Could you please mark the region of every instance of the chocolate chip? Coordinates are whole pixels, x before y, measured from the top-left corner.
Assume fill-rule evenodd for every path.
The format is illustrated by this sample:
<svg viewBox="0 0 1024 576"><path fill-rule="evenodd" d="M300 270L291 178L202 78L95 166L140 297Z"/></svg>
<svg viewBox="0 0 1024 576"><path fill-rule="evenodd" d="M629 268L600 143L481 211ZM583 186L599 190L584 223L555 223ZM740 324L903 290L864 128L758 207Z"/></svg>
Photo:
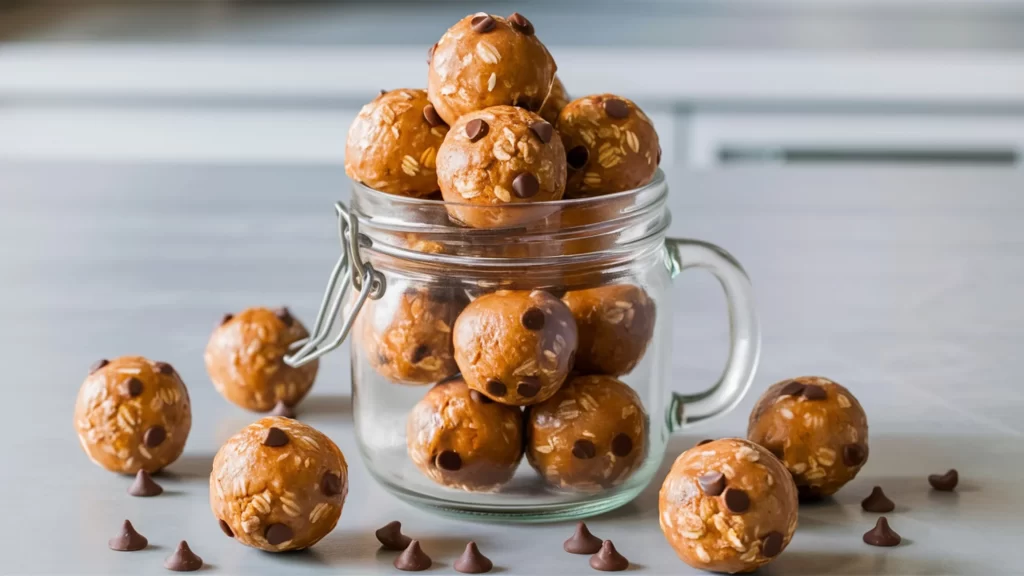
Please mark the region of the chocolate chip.
<svg viewBox="0 0 1024 576"><path fill-rule="evenodd" d="M203 565L202 559L197 555L192 552L187 542L183 540L179 544L175 552L165 560L164 567L169 570L179 572L189 572L199 570Z"/></svg>
<svg viewBox="0 0 1024 576"><path fill-rule="evenodd" d="M933 474L928 476L928 480L930 484L935 490L942 491L953 491L958 483L958 473L956 469L951 469L944 474Z"/></svg>
<svg viewBox="0 0 1024 576"><path fill-rule="evenodd" d="M327 471L322 476L320 484L321 492L328 497L332 497L342 493L343 487L341 477L333 472Z"/></svg>
<svg viewBox="0 0 1024 576"><path fill-rule="evenodd" d="M432 63L432 59L438 45L439 44L435 43L428 49L427 60L428 65Z"/></svg>
<svg viewBox="0 0 1024 576"><path fill-rule="evenodd" d="M144 443L147 447L154 448L163 443L166 438L166 431L164 427L160 425L151 427L145 431L143 438Z"/></svg>
<svg viewBox="0 0 1024 576"><path fill-rule="evenodd" d="M589 158L589 150L584 146L580 145L570 149L567 153L567 163L570 168L580 170L586 165Z"/></svg>
<svg viewBox="0 0 1024 576"><path fill-rule="evenodd" d="M508 17L508 21L513 28L525 35L533 35L535 31L534 27L530 21L519 13L514 13Z"/></svg>
<svg viewBox="0 0 1024 576"><path fill-rule="evenodd" d="M264 536L268 543L275 546L285 543L293 539L294 535L293 531L288 525L280 523L275 523L267 526L264 533Z"/></svg>
<svg viewBox="0 0 1024 576"><path fill-rule="evenodd" d="M457 452L450 450L446 450L437 455L435 462L438 467L444 470L451 471L458 471L462 466L462 461L460 456Z"/></svg>
<svg viewBox="0 0 1024 576"><path fill-rule="evenodd" d="M620 433L614 437L611 443L611 450L614 455L618 457L623 457L628 455L632 451L633 445L632 439L626 433Z"/></svg>
<svg viewBox="0 0 1024 576"><path fill-rule="evenodd" d="M157 496L163 493L163 488L152 479L149 473L145 470L140 469L137 473L134 481L128 490L129 495L139 497L150 497Z"/></svg>
<svg viewBox="0 0 1024 576"><path fill-rule="evenodd" d="M843 447L843 460L846 465L850 467L857 466L863 463L866 457L866 451L860 444L849 444Z"/></svg>
<svg viewBox="0 0 1024 576"><path fill-rule="evenodd" d="M392 521L375 531L375 535L378 540L384 549L400 551L405 550L413 540L401 533L401 523L397 521Z"/></svg>
<svg viewBox="0 0 1024 576"><path fill-rule="evenodd" d="M616 550L613 544L610 540L605 540L602 544L600 551L590 558L590 566L596 570L603 571L622 571L627 569L630 565L629 561Z"/></svg>
<svg viewBox="0 0 1024 576"><path fill-rule="evenodd" d="M716 471L712 471L698 477L698 483L702 491L709 496L718 496L725 490L726 482L726 477L720 472Z"/></svg>
<svg viewBox="0 0 1024 576"><path fill-rule="evenodd" d="M762 540L761 554L765 557L770 558L777 556L782 550L784 541L784 537L780 532L774 531L767 534Z"/></svg>
<svg viewBox="0 0 1024 576"><path fill-rule="evenodd" d="M478 33L485 33L494 29L496 25L494 18L489 15L478 15L471 20L471 26L474 31Z"/></svg>
<svg viewBox="0 0 1024 576"><path fill-rule="evenodd" d="M537 331L544 328L546 317L544 313L540 308L534 307L529 307L523 314L521 318L522 325L527 329L533 331Z"/></svg>
<svg viewBox="0 0 1024 576"><path fill-rule="evenodd" d="M827 399L827 393L825 389L819 386L813 385L805 385L802 391L801 395L808 400L814 401Z"/></svg>
<svg viewBox="0 0 1024 576"><path fill-rule="evenodd" d="M222 317L220 323L220 325L224 325L230 321L234 318L234 315L230 313L225 313Z"/></svg>
<svg viewBox="0 0 1024 576"><path fill-rule="evenodd" d="M551 124L545 121L533 122L529 127L530 131L533 132L542 143L546 144L550 142L553 134L554 130Z"/></svg>
<svg viewBox="0 0 1024 576"><path fill-rule="evenodd" d="M581 440L576 440L573 446L572 451L573 456L579 459L589 459L596 456L596 447L592 441L585 439L579 439Z"/></svg>
<svg viewBox="0 0 1024 576"><path fill-rule="evenodd" d="M292 419L296 417L294 410L287 404L283 400L279 400L269 414L272 416L282 417Z"/></svg>
<svg viewBox="0 0 1024 576"><path fill-rule="evenodd" d="M430 352L430 348L427 346L422 344L414 348L411 360L413 364L417 364L429 356Z"/></svg>
<svg viewBox="0 0 1024 576"><path fill-rule="evenodd" d="M126 519L123 523L121 529L116 536L108 540L108 545L111 550L120 551L137 551L146 548L149 540L135 530L130 521Z"/></svg>
<svg viewBox="0 0 1024 576"><path fill-rule="evenodd" d="M476 142L485 136L489 130L489 125L483 119L471 119L465 126L465 133L471 142Z"/></svg>
<svg viewBox="0 0 1024 576"><path fill-rule="evenodd" d="M143 384L141 380L134 377L130 377L126 383L126 389L130 397L137 397L142 394L143 390Z"/></svg>
<svg viewBox="0 0 1024 576"><path fill-rule="evenodd" d="M287 327L291 327L294 322L294 318L287 307L282 307L274 310L275 316L283 322Z"/></svg>
<svg viewBox="0 0 1024 576"><path fill-rule="evenodd" d="M488 573L493 567L492 561L482 554L474 541L470 541L461 556L453 563L453 568L460 573L473 574Z"/></svg>
<svg viewBox="0 0 1024 576"><path fill-rule="evenodd" d="M436 111L435 107L433 105L428 103L423 109L423 115L426 122L432 127L446 125Z"/></svg>
<svg viewBox="0 0 1024 576"><path fill-rule="evenodd" d="M270 427L267 432L267 434L263 442L263 446L274 447L281 447L287 445L289 442L289 438L284 431L276 427Z"/></svg>
<svg viewBox="0 0 1024 576"><path fill-rule="evenodd" d="M175 371L172 365L168 363L164 362L156 362L154 365L158 373L166 375L171 375L175 373Z"/></svg>
<svg viewBox="0 0 1024 576"><path fill-rule="evenodd" d="M417 540L411 540L407 547L393 562L394 567L402 571L422 571L428 569L432 564L431 559L422 550Z"/></svg>
<svg viewBox="0 0 1024 576"><path fill-rule="evenodd" d="M797 396L801 394L804 389L804 385L799 382L795 381L790 381L782 387L779 391L779 396Z"/></svg>
<svg viewBox="0 0 1024 576"><path fill-rule="evenodd" d="M527 376L522 378L517 386L517 394L525 398L533 398L539 393L542 387L540 380L535 376Z"/></svg>
<svg viewBox="0 0 1024 576"><path fill-rule="evenodd" d="M516 176L513 180L512 185L513 191L517 197L525 199L535 196L540 190L540 184L537 178L532 173L524 172Z"/></svg>
<svg viewBox="0 0 1024 576"><path fill-rule="evenodd" d="M486 383L487 392L492 396L499 397L504 397L507 393L507 388L505 384L498 380L492 379Z"/></svg>
<svg viewBox="0 0 1024 576"><path fill-rule="evenodd" d="M702 440L701 440L695 444L695 447L704 445L714 441L714 439L707 438Z"/></svg>
<svg viewBox="0 0 1024 576"><path fill-rule="evenodd" d="M863 534L863 541L871 546L889 547L898 545L901 541L901 536L891 529L889 525L886 517L882 516L877 521L875 527Z"/></svg>
<svg viewBox="0 0 1024 576"><path fill-rule="evenodd" d="M617 119L623 119L629 116L629 107L624 101L612 98L603 101L603 107L606 113L610 118Z"/></svg>
<svg viewBox="0 0 1024 576"><path fill-rule="evenodd" d="M108 365L109 361L105 359L100 359L90 366L89 370L89 374L95 373L97 371Z"/></svg>
<svg viewBox="0 0 1024 576"><path fill-rule="evenodd" d="M740 489L734 488L727 488L724 493L723 498L727 509L734 514L741 514L747 511L750 506L750 499L746 492Z"/></svg>
<svg viewBox="0 0 1024 576"><path fill-rule="evenodd" d="M218 524L223 533L227 536L232 538L236 537L232 529L228 523L222 519L220 519Z"/></svg>
<svg viewBox="0 0 1024 576"><path fill-rule="evenodd" d="M494 403L492 399L476 390L470 390L469 394L472 401L482 404L487 404Z"/></svg>
<svg viewBox="0 0 1024 576"><path fill-rule="evenodd" d="M567 552L573 554L596 554L601 548L602 544L602 540L591 533L584 522L578 522L574 534L564 542L563 549Z"/></svg>
<svg viewBox="0 0 1024 576"><path fill-rule="evenodd" d="M862 509L869 512L884 513L893 511L895 507L894 503L885 495L880 486L875 486L869 496L864 499L861 503Z"/></svg>

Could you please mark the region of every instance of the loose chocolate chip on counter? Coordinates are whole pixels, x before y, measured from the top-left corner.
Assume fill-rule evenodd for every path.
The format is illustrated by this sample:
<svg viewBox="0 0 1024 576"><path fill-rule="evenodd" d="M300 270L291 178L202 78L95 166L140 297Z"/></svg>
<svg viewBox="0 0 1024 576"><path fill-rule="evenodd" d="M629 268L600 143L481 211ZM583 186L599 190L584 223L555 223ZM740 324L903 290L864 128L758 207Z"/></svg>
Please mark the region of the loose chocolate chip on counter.
<svg viewBox="0 0 1024 576"><path fill-rule="evenodd" d="M611 443L611 450L614 455L618 457L623 457L627 455L632 451L633 445L632 439L626 433L618 433L613 439Z"/></svg>
<svg viewBox="0 0 1024 576"><path fill-rule="evenodd" d="M493 400L476 390L470 390L469 394L472 401L482 404L488 404L493 403Z"/></svg>
<svg viewBox="0 0 1024 576"><path fill-rule="evenodd" d="M336 496L342 492L342 482L340 476L329 471L328 471L323 474L320 484L321 491L325 496L330 497Z"/></svg>
<svg viewBox="0 0 1024 576"><path fill-rule="evenodd" d="M585 523L581 521L577 523L576 529L573 535L563 543L563 549L567 552L573 554L596 554L601 548L602 544L602 540L591 533Z"/></svg>
<svg viewBox="0 0 1024 576"><path fill-rule="evenodd" d="M427 346L422 344L414 348L411 360L413 364L417 364L429 356L430 352L430 348Z"/></svg>
<svg viewBox="0 0 1024 576"><path fill-rule="evenodd" d="M143 390L143 385L142 381L134 377L130 377L126 383L126 387L128 394L132 397L136 397L142 394Z"/></svg>
<svg viewBox="0 0 1024 576"><path fill-rule="evenodd" d="M462 466L462 461L461 457L457 452L450 450L446 450L437 455L435 462L438 467L444 470L451 471L458 471Z"/></svg>
<svg viewBox="0 0 1024 576"><path fill-rule="evenodd" d="M286 417L284 418L294 419L296 415L294 410L282 400L279 400L270 413L271 416Z"/></svg>
<svg viewBox="0 0 1024 576"><path fill-rule="evenodd" d="M779 392L779 396L799 396L804 390L804 385L799 382L795 381L791 381L783 386Z"/></svg>
<svg viewBox="0 0 1024 576"><path fill-rule="evenodd" d="M274 311L275 316L281 320L285 325L289 327L293 325L294 319L290 311L287 307L281 307Z"/></svg>
<svg viewBox="0 0 1024 576"><path fill-rule="evenodd" d="M536 396L540 391L542 387L540 380L535 376L524 376L517 385L516 391L519 395L525 398L531 398Z"/></svg>
<svg viewBox="0 0 1024 576"><path fill-rule="evenodd" d="M860 444L849 444L843 447L843 461L848 466L857 466L863 463L866 457L865 449Z"/></svg>
<svg viewBox="0 0 1024 576"><path fill-rule="evenodd" d="M428 569L432 564L431 558L423 552L417 540L411 540L409 544L403 552L395 559L393 564L398 570L405 571L422 571Z"/></svg>
<svg viewBox="0 0 1024 576"><path fill-rule="evenodd" d="M470 541L461 556L454 562L453 566L455 570L461 573L472 574L478 574L490 572L493 567L492 561L481 553L474 541Z"/></svg>
<svg viewBox="0 0 1024 576"><path fill-rule="evenodd" d="M222 317L220 323L220 325L224 325L230 321L234 318L234 315L230 313L225 313Z"/></svg>
<svg viewBox="0 0 1024 576"><path fill-rule="evenodd" d="M551 124L545 121L538 121L529 126L530 131L534 133L542 143L546 144L550 142L553 134L554 129Z"/></svg>
<svg viewBox="0 0 1024 576"><path fill-rule="evenodd" d="M801 395L808 400L814 401L827 399L827 393L825 389L819 386L813 385L806 385L801 392Z"/></svg>
<svg viewBox="0 0 1024 576"><path fill-rule="evenodd" d="M579 439L581 440L576 440L573 446L572 451L573 456L579 459L589 459L596 456L596 447L592 441L585 439Z"/></svg>
<svg viewBox="0 0 1024 576"><path fill-rule="evenodd" d="M160 425L156 425L146 430L143 437L144 444L150 448L154 448L163 443L166 438L166 431L164 427Z"/></svg>
<svg viewBox="0 0 1024 576"><path fill-rule="evenodd" d="M958 483L958 473L956 469L951 469L944 474L933 474L928 476L928 480L930 484L935 490L942 491L953 491Z"/></svg>
<svg viewBox="0 0 1024 576"><path fill-rule="evenodd" d="M136 531L130 521L126 519L117 535L108 540L108 545L111 550L120 551L137 551L146 548L148 544L148 539Z"/></svg>
<svg viewBox="0 0 1024 576"><path fill-rule="evenodd" d="M392 521L374 532L377 539L385 549L399 551L405 550L409 545L412 539L401 533L401 523L397 521Z"/></svg>
<svg viewBox="0 0 1024 576"><path fill-rule="evenodd" d="M487 382L486 387L489 394L493 396L502 397L507 394L507 387L501 381L492 379Z"/></svg>
<svg viewBox="0 0 1024 576"><path fill-rule="evenodd" d="M235 535L233 531L226 521L220 519L218 523L220 528L224 534L234 539Z"/></svg>
<svg viewBox="0 0 1024 576"><path fill-rule="evenodd" d="M89 370L89 374L94 373L109 364L109 361L105 359L100 359L90 366Z"/></svg>
<svg viewBox="0 0 1024 576"><path fill-rule="evenodd" d="M286 445L289 443L289 439L286 433L282 430L272 426L268 431L263 443L264 446L273 447L281 447Z"/></svg>
<svg viewBox="0 0 1024 576"><path fill-rule="evenodd" d="M540 184L537 178L532 173L524 172L514 177L512 185L513 191L517 197L525 199L535 196L540 190Z"/></svg>
<svg viewBox="0 0 1024 576"><path fill-rule="evenodd" d="M863 534L863 541L871 546L889 547L898 545L901 541L901 536L891 529L889 525L886 517L882 516L877 521L875 527Z"/></svg>
<svg viewBox="0 0 1024 576"><path fill-rule="evenodd" d="M567 153L567 163L570 168L575 169L581 169L586 165L589 158L589 150L584 146L580 145L570 149Z"/></svg>
<svg viewBox="0 0 1024 576"><path fill-rule="evenodd" d="M748 494L743 490L735 488L727 488L723 495L723 499L728 510L735 514L741 514L747 511L750 505L750 500Z"/></svg>
<svg viewBox="0 0 1024 576"><path fill-rule="evenodd" d="M431 104L427 104L423 110L423 115L426 122L432 127L446 125L436 111L435 107Z"/></svg>
<svg viewBox="0 0 1024 576"><path fill-rule="evenodd" d="M187 542L183 540L179 544L175 552L165 560L164 567L169 570L179 572L187 572L196 571L203 567L203 561L199 556L192 552Z"/></svg>
<svg viewBox="0 0 1024 576"><path fill-rule="evenodd" d="M428 65L432 63L432 59L438 45L439 44L435 43L428 49L427 60Z"/></svg>
<svg viewBox="0 0 1024 576"><path fill-rule="evenodd" d="M590 560L590 566L596 570L603 571L621 571L626 570L629 566L629 561L616 550L613 544L610 540L605 540L602 544L601 548L598 553L592 556Z"/></svg>
<svg viewBox="0 0 1024 576"><path fill-rule="evenodd" d="M703 475L698 478L698 483L704 493L709 496L718 496L725 490L726 482L725 475L717 471L712 471Z"/></svg>
<svg viewBox="0 0 1024 576"><path fill-rule="evenodd" d="M163 488L153 480L148 472L140 469L137 473L134 481L128 490L129 495L139 497L150 497L157 496L163 493Z"/></svg>
<svg viewBox="0 0 1024 576"><path fill-rule="evenodd" d="M472 119L465 125L465 133L471 142L476 142L485 136L489 130L489 125L484 120L478 119Z"/></svg>
<svg viewBox="0 0 1024 576"><path fill-rule="evenodd" d="M526 35L533 35L535 31L534 27L530 21L519 13L514 13L508 17L508 20L514 29Z"/></svg>
<svg viewBox="0 0 1024 576"><path fill-rule="evenodd" d="M175 371L172 365L166 362L156 362L154 365L158 373L166 375L171 375L175 373Z"/></svg>
<svg viewBox="0 0 1024 576"><path fill-rule="evenodd" d="M694 445L695 447L704 445L714 441L713 439L707 438L701 440Z"/></svg>
<svg viewBox="0 0 1024 576"><path fill-rule="evenodd" d="M869 512L882 513L894 511L895 505L884 493L880 486L875 486L869 496L862 500L861 505L862 509Z"/></svg>
<svg viewBox="0 0 1024 576"><path fill-rule="evenodd" d="M603 101L603 107L606 113L610 118L621 119L628 117L629 113L629 107L624 101L617 99L607 99Z"/></svg>
<svg viewBox="0 0 1024 576"><path fill-rule="evenodd" d="M276 546L292 540L294 536L294 532L288 525L280 523L275 523L267 526L264 532L264 536L269 544Z"/></svg>
<svg viewBox="0 0 1024 576"><path fill-rule="evenodd" d="M524 312L521 318L522 325L527 329L533 331L537 331L544 328L546 318L544 312L540 309L536 307L531 307Z"/></svg>
<svg viewBox="0 0 1024 576"><path fill-rule="evenodd" d="M483 14L474 17L471 21L471 26L474 31L478 33L485 33L494 29L496 25L494 18L489 15Z"/></svg>
<svg viewBox="0 0 1024 576"><path fill-rule="evenodd" d="M784 539L783 535L780 532L774 531L767 534L762 540L761 554L765 557L771 558L777 556L782 550Z"/></svg>

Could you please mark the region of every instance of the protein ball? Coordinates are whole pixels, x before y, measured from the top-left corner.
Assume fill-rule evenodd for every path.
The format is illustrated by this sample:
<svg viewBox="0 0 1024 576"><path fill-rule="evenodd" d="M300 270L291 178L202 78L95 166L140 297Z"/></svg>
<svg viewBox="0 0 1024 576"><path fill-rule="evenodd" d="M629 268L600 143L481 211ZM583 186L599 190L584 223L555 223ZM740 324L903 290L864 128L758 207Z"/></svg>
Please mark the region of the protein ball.
<svg viewBox="0 0 1024 576"><path fill-rule="evenodd" d="M306 424L284 417L267 417L247 426L227 441L216 454L210 479L210 506L224 534L248 546L272 552L304 549L312 546L333 530L340 517L348 491L347 463L341 451L328 437Z"/></svg>
<svg viewBox="0 0 1024 576"><path fill-rule="evenodd" d="M525 18L507 19L478 12L465 17L449 29L434 46L430 60L428 82L428 96L445 122L453 126L464 114L497 105L519 106L535 112L540 109L551 88L557 66L549 52L535 34L532 25Z"/></svg>
<svg viewBox="0 0 1024 576"><path fill-rule="evenodd" d="M399 89L385 92L363 107L349 129L345 153L345 170L349 177L374 189L392 194L420 198L427 197L438 191L435 160L438 150L448 131L448 127L427 99L426 91L415 89Z"/></svg>
<svg viewBox="0 0 1024 576"><path fill-rule="evenodd" d="M561 301L544 291L511 291L502 290L479 297L471 303L456 320L453 337L456 361L469 387L500 403L519 406L539 403L551 397L564 382L571 368L577 345L577 329L569 310Z"/></svg>
<svg viewBox="0 0 1024 576"><path fill-rule="evenodd" d="M798 503L795 487L781 463L762 447L745 440L732 438L713 441L690 448L676 459L661 488L659 496L659 513L661 529L669 543L683 561L695 568L714 572L737 573L751 572L775 559L788 545L797 526Z"/></svg>
<svg viewBox="0 0 1024 576"><path fill-rule="evenodd" d="M437 159L438 182L450 216L453 220L474 228L490 228L514 226L550 213L553 209L543 206L527 211L519 206L561 199L565 190L566 172L565 152L561 140L552 125L534 113L513 106L496 106L465 114L455 123L441 147Z"/></svg>
<svg viewBox="0 0 1024 576"><path fill-rule="evenodd" d="M75 407L74 421L81 447L94 463L113 472L135 475L140 469L153 474L174 462L183 452L192 422L190 399L186 387L173 367L165 362L155 362L139 356L125 356L110 361L102 360L95 364L80 388Z"/></svg>
<svg viewBox="0 0 1024 576"><path fill-rule="evenodd" d="M521 412L518 408L497 403L467 386L463 379L455 378L435 385L412 410L407 421L407 438L408 452L412 461L428 478L442 485L469 491L493 491L511 479L521 459L523 442L523 428Z"/></svg>
<svg viewBox="0 0 1024 576"><path fill-rule="evenodd" d="M647 453L648 416L636 392L613 376L577 376L565 383L561 389L543 403L530 407L527 414L527 456L529 462L551 486L579 491L594 492L620 485L640 467Z"/></svg>
<svg viewBox="0 0 1024 576"><path fill-rule="evenodd" d="M590 374L622 375L631 372L643 356L653 335L655 322L655 304L641 287L629 284L617 284L565 293L563 300L572 312L578 328L579 342L575 365L577 371Z"/></svg>
<svg viewBox="0 0 1024 576"><path fill-rule="evenodd" d="M757 402L750 416L747 435L748 439L763 446L778 457L790 471L797 486L801 500L812 500L833 494L855 477L868 458L868 427L865 413L858 401L846 388L826 378L808 376L780 381L768 388Z"/></svg>
<svg viewBox="0 0 1024 576"><path fill-rule="evenodd" d="M228 400L241 407L258 412L269 412L279 401L288 406L294 406L306 395L312 386L318 370L318 362L314 361L297 368L286 365L283 360L292 344L309 336L307 330L286 308L272 309L258 307L247 309L234 315L227 315L212 334L205 352L205 362L208 373L216 389Z"/></svg>
<svg viewBox="0 0 1024 576"><path fill-rule="evenodd" d="M592 197L639 188L653 179L660 161L660 148L657 134L651 121L636 104L625 98L610 94L602 94L583 97L569 103L559 114L557 126L567 152L568 174L566 196L571 198Z"/></svg>

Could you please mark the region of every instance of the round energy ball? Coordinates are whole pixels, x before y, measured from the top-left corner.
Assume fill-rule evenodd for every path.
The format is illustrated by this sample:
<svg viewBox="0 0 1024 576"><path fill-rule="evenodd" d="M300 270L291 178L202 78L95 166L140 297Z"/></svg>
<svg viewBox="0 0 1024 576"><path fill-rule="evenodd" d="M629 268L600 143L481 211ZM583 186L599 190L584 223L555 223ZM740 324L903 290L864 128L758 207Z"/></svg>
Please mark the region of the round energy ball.
<svg viewBox="0 0 1024 576"><path fill-rule="evenodd" d="M653 335L655 320L655 304L641 287L629 284L616 284L589 289L567 292L562 299L572 312L577 324L579 336L579 346L576 358L575 369L580 372L590 374L622 375L631 372L643 356Z"/></svg>
<svg viewBox="0 0 1024 576"><path fill-rule="evenodd" d="M523 15L513 14L507 19L482 13L467 16L451 27L433 47L429 60L428 93L441 118L453 127L463 114L498 105L520 106L532 111L539 110L547 97L552 85L557 66L543 43L535 35L533 26Z"/></svg>
<svg viewBox="0 0 1024 576"><path fill-rule="evenodd" d="M868 459L868 426L865 412L855 397L844 387L826 378L805 376L776 383L767 389L756 404L750 416L747 436L749 440L763 446L778 457L790 471L798 489L801 500L813 500L833 494L856 476Z"/></svg>
<svg viewBox="0 0 1024 576"><path fill-rule="evenodd" d="M552 84L550 92L546 100L538 113L541 116L551 124L556 124L559 115L563 109L567 106L571 99L567 93L565 88L559 77L556 75Z"/></svg>
<svg viewBox="0 0 1024 576"><path fill-rule="evenodd" d="M343 454L328 437L306 424L285 417L267 417L247 426L227 441L216 454L210 479L210 501L212 511L224 533L245 545L272 552L304 549L312 546L333 530L340 517L348 491L347 464Z"/></svg>
<svg viewBox="0 0 1024 576"><path fill-rule="evenodd" d="M539 403L552 396L564 382L571 368L577 345L577 328L567 307L546 291L512 291L500 290L482 296L470 303L456 321L453 336L455 359L469 387L500 403L519 406Z"/></svg>
<svg viewBox="0 0 1024 576"><path fill-rule="evenodd" d="M522 415L519 409L494 402L484 395L468 387L462 378L457 377L435 385L412 410L407 421L407 441L409 457L425 475L439 484L468 491L493 491L511 479L522 457L523 435Z"/></svg>
<svg viewBox="0 0 1024 576"><path fill-rule="evenodd" d="M562 199L566 177L565 152L560 138L549 123L530 111L510 106L497 106L465 114L455 123L441 147L437 159L438 181L444 200L453 204L448 206L449 217L458 222L476 228L489 228L513 226L551 212L550 208L542 207L538 212L507 207Z"/></svg>
<svg viewBox="0 0 1024 576"><path fill-rule="evenodd" d="M627 99L612 94L603 94L583 97L569 103L559 114L557 126L567 152L568 176L565 196L574 198L598 196L638 188L648 183L653 179L660 161L660 148L657 134L651 121L636 104Z"/></svg>
<svg viewBox="0 0 1024 576"><path fill-rule="evenodd" d="M659 498L660 525L665 537L683 561L695 568L715 572L736 573L751 572L776 558L789 543L797 525L798 504L796 490L784 466L764 448L742 439L723 439L692 447L676 459L661 488Z"/></svg>
<svg viewBox="0 0 1024 576"><path fill-rule="evenodd" d="M308 393L316 377L319 362L315 361L297 368L286 365L283 360L292 343L308 337L307 329L285 308L271 309L257 307L247 309L235 315L225 315L221 323L212 334L205 352L205 362L208 373L216 389L227 399L240 407L259 412L271 411L279 401L293 407Z"/></svg>
<svg viewBox="0 0 1024 576"><path fill-rule="evenodd" d="M141 469L153 474L174 462L183 452L192 422L190 400L186 387L172 366L165 362L154 362L142 357L126 356L109 361L101 360L94 365L81 387L76 401L74 423L82 448L93 462L109 471L133 475Z"/></svg>
<svg viewBox="0 0 1024 576"><path fill-rule="evenodd" d="M345 170L349 177L371 188L392 194L420 198L427 197L438 191L436 169L437 152L448 131L448 127L428 101L425 90L413 89L399 89L385 92L363 107L349 129L345 153Z"/></svg>
<svg viewBox="0 0 1024 576"><path fill-rule="evenodd" d="M647 452L647 435L648 417L637 394L628 386L611 376L579 376L569 380L556 393L543 403L527 408L527 460L551 486L579 491L597 491L620 485L642 464Z"/></svg>

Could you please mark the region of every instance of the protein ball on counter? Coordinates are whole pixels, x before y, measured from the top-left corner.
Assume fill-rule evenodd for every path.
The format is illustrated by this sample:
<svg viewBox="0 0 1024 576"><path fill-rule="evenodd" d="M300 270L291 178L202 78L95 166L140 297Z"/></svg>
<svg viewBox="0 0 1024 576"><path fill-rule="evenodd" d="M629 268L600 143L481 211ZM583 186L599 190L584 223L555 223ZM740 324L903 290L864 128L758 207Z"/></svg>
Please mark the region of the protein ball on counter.
<svg viewBox="0 0 1024 576"><path fill-rule="evenodd" d="M566 187L566 197L573 198L598 196L638 188L648 183L653 179L660 161L660 149L658 136L651 121L636 104L629 100L612 94L603 94L583 97L569 103L559 114L557 126L567 152L568 176Z"/></svg>
<svg viewBox="0 0 1024 576"><path fill-rule="evenodd" d="M538 212L507 209L511 206L562 199L566 178L566 159L561 140L552 125L534 113L512 106L496 106L466 114L455 123L441 147L437 159L438 181L445 201L453 204L448 206L449 217L458 222L476 228L489 228L513 226L552 212L551 208L544 207Z"/></svg>
<svg viewBox="0 0 1024 576"><path fill-rule="evenodd" d="M557 123L558 117L562 110L567 106L571 99L559 77L556 75L552 84L550 92L546 101L537 113L553 125Z"/></svg>
<svg viewBox="0 0 1024 576"><path fill-rule="evenodd" d="M456 361L469 387L500 403L519 406L539 403L551 397L564 382L572 365L577 346L577 329L569 309L560 301L545 291L514 291L501 290L479 297L467 306L455 323L453 339Z"/></svg>
<svg viewBox="0 0 1024 576"><path fill-rule="evenodd" d="M661 488L659 498L660 525L665 537L683 561L695 568L716 572L734 573L751 572L770 562L787 547L797 526L798 504L796 490L784 466L765 449L748 441L734 438L713 441L690 448L676 459Z"/></svg>
<svg viewBox="0 0 1024 576"><path fill-rule="evenodd" d="M462 378L457 377L433 387L412 410L407 421L407 441L409 457L425 475L439 484L470 491L493 491L511 479L522 457L523 435L522 415L518 408L497 403L479 392L470 389Z"/></svg>
<svg viewBox="0 0 1024 576"><path fill-rule="evenodd" d="M279 401L288 406L294 406L306 395L312 386L318 370L318 362L314 361L297 368L286 365L283 360L293 343L309 336L306 328L285 308L272 309L256 307L247 309L235 315L225 315L221 323L212 334L205 352L205 362L208 373L216 389L227 399L240 407L259 412L269 412Z"/></svg>
<svg viewBox="0 0 1024 576"><path fill-rule="evenodd" d="M522 15L515 14L507 18L478 13L465 17L449 29L433 47L429 62L428 91L430 100L441 117L452 127L465 114L498 105L512 105L536 111L541 108L551 88L557 66L549 52L535 34L532 24Z"/></svg>
<svg viewBox="0 0 1024 576"><path fill-rule="evenodd" d="M552 486L581 491L595 491L620 485L641 465L646 454L648 417L635 391L614 377L606 376L578 376L565 383L560 390L543 403L530 407L526 416L527 452L528 461Z"/></svg>
<svg viewBox="0 0 1024 576"><path fill-rule="evenodd" d="M210 498L211 508L224 534L248 546L274 552L305 549L315 544L333 530L339 519L348 491L347 463L341 451L328 437L306 424L282 417L266 417L244 428L225 443L215 457L210 478Z"/></svg>
<svg viewBox="0 0 1024 576"><path fill-rule="evenodd" d="M778 382L767 389L756 404L750 416L748 427L748 439L763 446L778 457L790 471L797 486L801 500L812 500L833 494L855 477L868 458L868 427L865 413L858 401L846 388L826 378L809 376Z"/></svg>
<svg viewBox="0 0 1024 576"><path fill-rule="evenodd" d="M140 469L153 474L174 462L183 452L192 422L190 399L186 387L173 367L165 362L155 362L139 356L125 356L110 361L102 360L94 364L80 389L75 406L74 423L82 448L93 462L112 472L135 475Z"/></svg>
<svg viewBox="0 0 1024 576"><path fill-rule="evenodd" d="M616 376L629 373L641 359L653 335L655 322L655 304L641 287L629 284L617 284L583 290L567 292L563 298L576 320L579 336L579 344L575 365L577 371L590 374L604 374Z"/></svg>
<svg viewBox="0 0 1024 576"><path fill-rule="evenodd" d="M345 153L345 170L349 177L374 189L392 194L420 198L427 197L438 191L436 168L437 152L448 131L448 127L427 99L426 91L417 89L399 89L385 92L363 107L349 129Z"/></svg>

